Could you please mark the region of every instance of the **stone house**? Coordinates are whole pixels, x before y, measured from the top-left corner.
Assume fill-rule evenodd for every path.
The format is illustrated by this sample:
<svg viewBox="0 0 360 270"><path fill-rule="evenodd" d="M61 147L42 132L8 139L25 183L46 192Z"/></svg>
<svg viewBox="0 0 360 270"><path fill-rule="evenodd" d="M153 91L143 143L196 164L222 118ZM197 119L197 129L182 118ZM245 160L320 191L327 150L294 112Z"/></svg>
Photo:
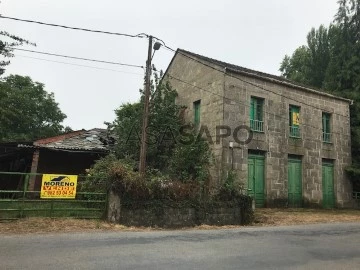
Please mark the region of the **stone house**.
<svg viewBox="0 0 360 270"><path fill-rule="evenodd" d="M293 207L310 206L330 208L351 206L352 197L352 186L343 169L351 163L351 147L349 109L352 101L292 82L281 77L259 72L206 57L183 50L178 49L166 71L164 76L178 92L177 103L186 106L185 116L186 120L194 122L200 133L206 131L212 136L211 144L215 160L212 170L212 185L220 185L232 170L243 191L254 197L257 207L272 206L286 206Z"/></svg>

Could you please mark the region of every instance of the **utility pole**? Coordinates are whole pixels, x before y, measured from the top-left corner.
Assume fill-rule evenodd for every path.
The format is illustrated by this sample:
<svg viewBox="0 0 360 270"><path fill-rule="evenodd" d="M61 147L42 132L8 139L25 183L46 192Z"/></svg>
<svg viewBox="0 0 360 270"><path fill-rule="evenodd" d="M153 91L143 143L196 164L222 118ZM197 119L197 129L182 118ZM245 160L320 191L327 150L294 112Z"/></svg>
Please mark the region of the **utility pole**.
<svg viewBox="0 0 360 270"><path fill-rule="evenodd" d="M143 176L145 175L146 167L146 155L147 147L146 142L147 138L146 133L146 129L148 125L149 109L150 87L151 68L152 52L152 44L153 38L150 34L149 39L148 52L148 56L146 64L145 88L145 94L143 118L142 126L141 139L140 157L139 170L141 175Z"/></svg>

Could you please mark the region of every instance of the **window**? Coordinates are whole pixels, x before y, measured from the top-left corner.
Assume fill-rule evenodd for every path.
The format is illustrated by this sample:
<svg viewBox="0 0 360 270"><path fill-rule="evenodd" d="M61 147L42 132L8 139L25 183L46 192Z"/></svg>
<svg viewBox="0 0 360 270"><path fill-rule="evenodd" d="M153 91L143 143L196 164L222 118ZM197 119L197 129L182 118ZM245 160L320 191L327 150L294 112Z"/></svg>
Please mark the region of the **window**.
<svg viewBox="0 0 360 270"><path fill-rule="evenodd" d="M289 107L289 119L290 137L300 138L300 126L299 128L300 122L300 107L291 105Z"/></svg>
<svg viewBox="0 0 360 270"><path fill-rule="evenodd" d="M331 132L330 119L331 115L328 113L323 112L322 115L322 124L323 138L323 142L331 143Z"/></svg>
<svg viewBox="0 0 360 270"><path fill-rule="evenodd" d="M250 112L250 127L252 131L264 132L263 125L263 107L264 99L255 97L251 97Z"/></svg>
<svg viewBox="0 0 360 270"><path fill-rule="evenodd" d="M194 122L195 126L198 126L200 123L200 107L201 101L199 100L193 103L194 113Z"/></svg>

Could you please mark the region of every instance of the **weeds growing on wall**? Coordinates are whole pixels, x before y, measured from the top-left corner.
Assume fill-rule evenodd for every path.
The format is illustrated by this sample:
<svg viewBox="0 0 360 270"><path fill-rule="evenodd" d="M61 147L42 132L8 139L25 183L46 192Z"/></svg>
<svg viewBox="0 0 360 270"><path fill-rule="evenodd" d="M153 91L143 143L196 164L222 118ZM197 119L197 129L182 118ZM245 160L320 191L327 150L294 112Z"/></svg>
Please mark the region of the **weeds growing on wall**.
<svg viewBox="0 0 360 270"><path fill-rule="evenodd" d="M99 160L89 171L89 176L82 186L88 190L105 191L105 192L111 189L121 196L122 199L141 200L167 200L176 201L196 198L200 192L200 183L195 181L190 181L185 183L177 180L171 180L169 176L163 174L157 170L149 169L146 178L141 177L139 173L134 170L135 163L130 160L120 160L115 157L115 155L108 155L108 156Z"/></svg>

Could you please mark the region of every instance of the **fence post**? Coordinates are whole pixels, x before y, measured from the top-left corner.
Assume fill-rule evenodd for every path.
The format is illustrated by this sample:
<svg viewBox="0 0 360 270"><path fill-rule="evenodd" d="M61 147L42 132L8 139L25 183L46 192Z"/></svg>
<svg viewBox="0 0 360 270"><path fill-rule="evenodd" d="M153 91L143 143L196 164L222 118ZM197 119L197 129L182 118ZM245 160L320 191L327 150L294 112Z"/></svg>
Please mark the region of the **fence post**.
<svg viewBox="0 0 360 270"><path fill-rule="evenodd" d="M27 188L28 186L29 176L27 173L24 180L23 190L22 199L22 201L20 209L20 218L23 218L24 216L25 201Z"/></svg>
<svg viewBox="0 0 360 270"><path fill-rule="evenodd" d="M121 201L120 196L111 189L108 192L108 199L107 218L108 222L115 223L120 223L121 203Z"/></svg>
<svg viewBox="0 0 360 270"><path fill-rule="evenodd" d="M103 209L103 213L101 218L104 219L108 218L107 217L107 215L109 208L109 192L108 190L105 194L105 205Z"/></svg>
<svg viewBox="0 0 360 270"><path fill-rule="evenodd" d="M30 191L34 191L36 178L37 168L38 168L39 156L40 152L39 149L36 149L33 154L32 164L31 166L31 170L32 176L29 183L29 187Z"/></svg>
<svg viewBox="0 0 360 270"><path fill-rule="evenodd" d="M24 182L23 191L23 198L26 197L26 192L28 188L29 178L30 178L29 174L26 174Z"/></svg>

